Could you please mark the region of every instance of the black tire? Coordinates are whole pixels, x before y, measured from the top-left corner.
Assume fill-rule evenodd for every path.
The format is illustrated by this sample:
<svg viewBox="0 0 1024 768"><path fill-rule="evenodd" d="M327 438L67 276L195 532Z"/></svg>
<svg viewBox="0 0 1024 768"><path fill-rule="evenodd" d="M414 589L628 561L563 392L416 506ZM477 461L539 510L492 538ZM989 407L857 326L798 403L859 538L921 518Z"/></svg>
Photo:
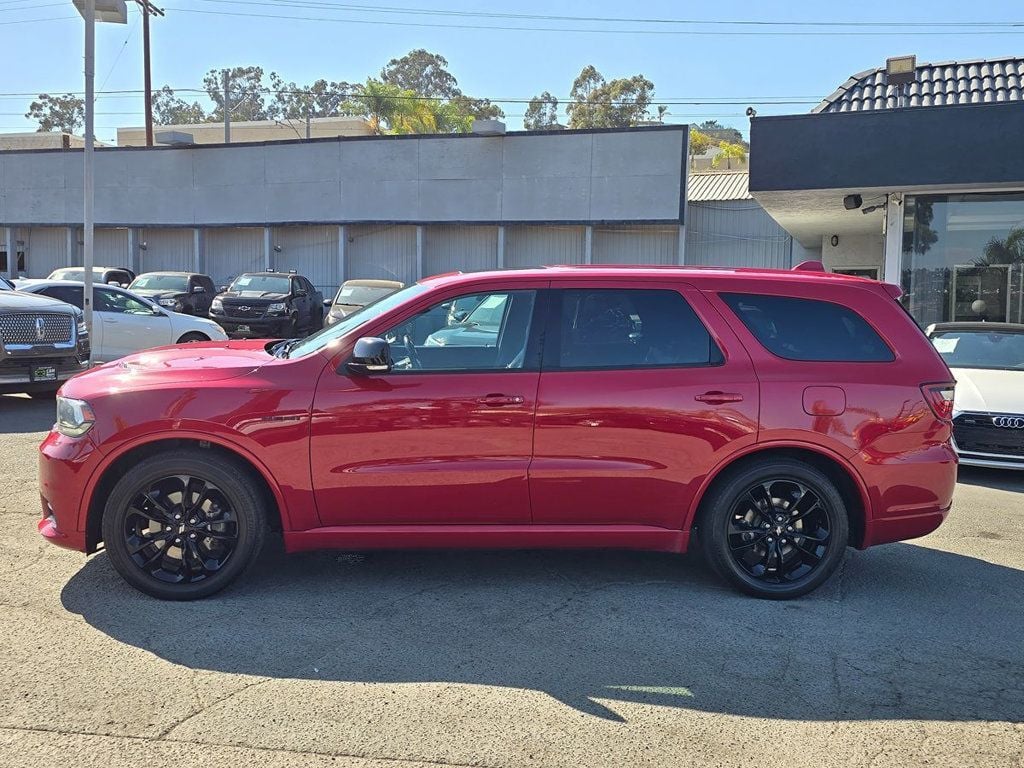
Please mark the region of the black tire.
<svg viewBox="0 0 1024 768"><path fill-rule="evenodd" d="M266 503L257 490L251 468L239 460L203 449L177 449L156 454L127 469L108 496L102 519L103 543L113 566L127 582L147 595L166 600L192 600L210 596L229 585L251 566L263 546L267 525Z"/></svg>
<svg viewBox="0 0 1024 768"><path fill-rule="evenodd" d="M181 344L210 341L210 338L206 335L200 332L187 332L178 339L176 343Z"/></svg>
<svg viewBox="0 0 1024 768"><path fill-rule="evenodd" d="M828 476L816 468L798 460L765 458L751 463L730 474L712 490L704 501L698 527L699 542L706 559L716 573L745 593L766 599L789 599L808 594L826 581L842 560L849 537L848 511L842 495Z"/></svg>

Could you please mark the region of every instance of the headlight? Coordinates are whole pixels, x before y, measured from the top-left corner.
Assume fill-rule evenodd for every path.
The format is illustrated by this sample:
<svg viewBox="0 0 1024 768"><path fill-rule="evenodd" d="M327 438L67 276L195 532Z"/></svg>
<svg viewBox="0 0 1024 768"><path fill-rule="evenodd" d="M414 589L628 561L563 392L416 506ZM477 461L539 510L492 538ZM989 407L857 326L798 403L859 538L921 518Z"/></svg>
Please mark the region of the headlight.
<svg viewBox="0 0 1024 768"><path fill-rule="evenodd" d="M89 404L85 401L57 396L57 417L56 428L59 433L71 437L79 437L87 433L95 423L95 416Z"/></svg>
<svg viewBox="0 0 1024 768"><path fill-rule="evenodd" d="M179 305L179 303L176 299L172 298L164 298L159 300L159 305L167 307L174 307Z"/></svg>
<svg viewBox="0 0 1024 768"><path fill-rule="evenodd" d="M222 309L223 305L222 299L218 297L215 297L212 302L211 307L215 309Z"/></svg>
<svg viewBox="0 0 1024 768"><path fill-rule="evenodd" d="M88 333L87 327L84 319L80 319L77 323L77 335L80 337L86 336Z"/></svg>
<svg viewBox="0 0 1024 768"><path fill-rule="evenodd" d="M267 308L269 312L274 313L282 313L286 311L286 303L271 303Z"/></svg>

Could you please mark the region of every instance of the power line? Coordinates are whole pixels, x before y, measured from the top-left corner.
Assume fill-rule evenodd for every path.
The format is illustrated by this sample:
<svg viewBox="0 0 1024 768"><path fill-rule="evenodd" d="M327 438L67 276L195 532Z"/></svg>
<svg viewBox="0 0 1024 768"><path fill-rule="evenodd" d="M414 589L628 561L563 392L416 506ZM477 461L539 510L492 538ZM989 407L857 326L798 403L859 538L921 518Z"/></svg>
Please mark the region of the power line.
<svg viewBox="0 0 1024 768"><path fill-rule="evenodd" d="M251 4L303 7L321 7L353 12L410 15L442 16L466 18L487 18L600 23L632 23L666 25L688 25L701 26L724 25L799 27L862 27L867 28L904 27L911 25L918 27L993 27L1024 26L1024 21L975 21L953 22L891 21L797 21L705 19L587 16L511 13L434 9L342 3L325 0L277 0L277 2L255 2ZM200 0L204 2L234 2L237 0Z"/></svg>
<svg viewBox="0 0 1024 768"><path fill-rule="evenodd" d="M109 70L100 85L100 91L104 87L114 71L118 62L137 28L142 14L136 16L130 29Z"/></svg>
<svg viewBox="0 0 1024 768"><path fill-rule="evenodd" d="M580 33L676 36L802 36L812 37L833 36L925 36L1017 35L1024 34L1024 28L1002 29L967 31L957 28L940 31L926 31L916 25L905 29L886 31L861 31L829 30L825 31L771 30L749 31L725 30L611 29L521 26L512 27L493 25L436 23L304 16L247 12L206 10L176 6L167 7L180 12L222 16L284 20L426 28L461 29L483 31ZM259 0L214 0L218 2L266 5ZM279 7L289 7L279 4L273 4Z"/></svg>

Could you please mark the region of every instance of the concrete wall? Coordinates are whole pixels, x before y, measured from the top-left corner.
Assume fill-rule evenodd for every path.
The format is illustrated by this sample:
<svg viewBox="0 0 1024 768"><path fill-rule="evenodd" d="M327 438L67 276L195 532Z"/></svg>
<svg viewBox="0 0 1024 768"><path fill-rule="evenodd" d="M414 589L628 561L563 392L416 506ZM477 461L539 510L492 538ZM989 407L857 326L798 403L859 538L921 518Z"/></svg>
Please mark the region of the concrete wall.
<svg viewBox="0 0 1024 768"><path fill-rule="evenodd" d="M133 227L189 226L268 226L297 223L526 223L549 222L600 223L679 222L683 208L686 129L685 125L620 131L509 134L503 137L443 136L360 138L269 143L260 145L141 149L115 148L96 152L95 216L98 225ZM82 156L78 150L0 153L0 226L73 224L82 221Z"/></svg>
<svg viewBox="0 0 1024 768"><path fill-rule="evenodd" d="M865 235L856 235L846 234L838 236L838 243L835 247L831 243L831 235L823 235L822 242L821 258L827 270L882 267L883 259L883 238L881 234Z"/></svg>

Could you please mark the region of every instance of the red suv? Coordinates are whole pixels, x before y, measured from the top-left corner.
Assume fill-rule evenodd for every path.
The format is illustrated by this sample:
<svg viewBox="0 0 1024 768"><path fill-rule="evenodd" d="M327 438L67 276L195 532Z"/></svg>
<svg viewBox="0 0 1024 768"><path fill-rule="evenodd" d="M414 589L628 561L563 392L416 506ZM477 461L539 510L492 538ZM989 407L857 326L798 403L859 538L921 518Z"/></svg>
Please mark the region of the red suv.
<svg viewBox="0 0 1024 768"><path fill-rule="evenodd" d="M77 376L61 388L56 425L40 447L41 534L58 545L90 553L102 545L125 580L150 595L168 599L200 598L222 589L255 561L268 528L282 532L287 550L402 548L628 548L683 553L695 541L715 571L746 593L769 598L798 597L826 581L850 545L859 548L929 534L950 509L957 463L950 441L954 379L936 351L896 300L898 289L874 281L825 273L814 263L791 271L682 268L569 267L438 276L400 290L306 338L274 343L256 340L184 345L137 354Z"/></svg>

